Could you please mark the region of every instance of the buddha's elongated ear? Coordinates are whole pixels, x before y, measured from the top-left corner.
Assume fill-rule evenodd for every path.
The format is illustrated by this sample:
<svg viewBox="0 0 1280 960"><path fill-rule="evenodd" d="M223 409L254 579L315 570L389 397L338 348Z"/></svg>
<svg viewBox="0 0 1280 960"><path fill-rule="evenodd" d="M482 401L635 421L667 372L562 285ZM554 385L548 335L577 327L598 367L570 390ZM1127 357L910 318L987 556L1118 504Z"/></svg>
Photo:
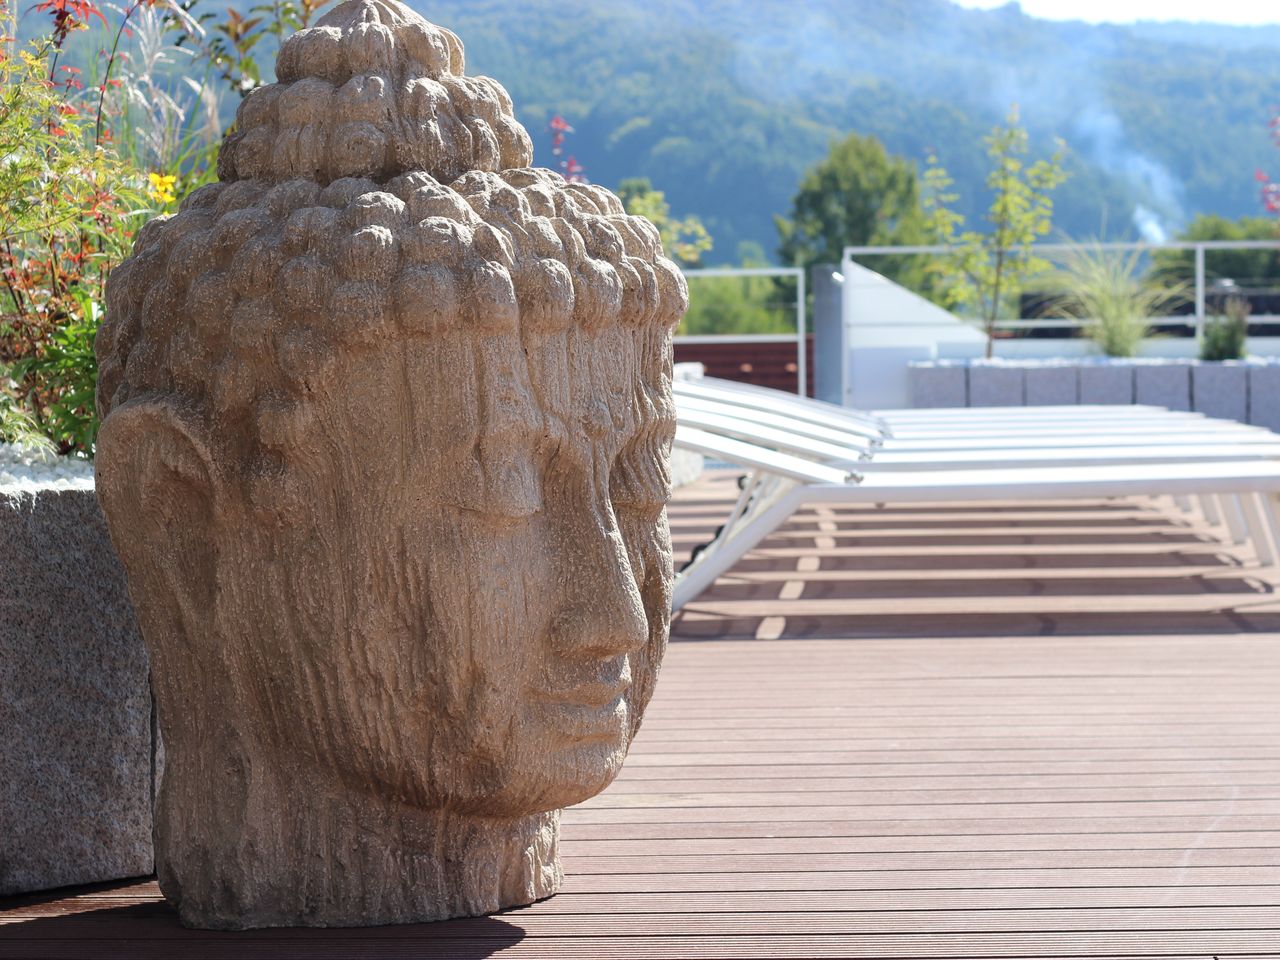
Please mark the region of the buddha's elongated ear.
<svg viewBox="0 0 1280 960"><path fill-rule="evenodd" d="M192 643L197 626L210 618L215 581L213 529L217 496L216 472L201 430L173 403L141 397L111 412L100 429L95 460L96 486L114 544L127 572L130 592L144 634L153 653L168 646L168 637Z"/></svg>

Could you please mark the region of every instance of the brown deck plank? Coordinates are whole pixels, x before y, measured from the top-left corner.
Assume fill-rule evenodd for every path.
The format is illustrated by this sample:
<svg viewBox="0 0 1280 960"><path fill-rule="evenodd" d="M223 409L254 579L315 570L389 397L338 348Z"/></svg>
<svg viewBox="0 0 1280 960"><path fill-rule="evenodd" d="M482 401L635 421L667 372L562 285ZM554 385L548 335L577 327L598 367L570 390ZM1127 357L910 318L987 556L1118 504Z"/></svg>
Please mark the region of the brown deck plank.
<svg viewBox="0 0 1280 960"><path fill-rule="evenodd" d="M1153 500L805 510L678 618L662 682L624 772L613 789L564 815L565 892L549 901L491 918L370 930L215 933L183 930L151 881L33 895L0 903L0 957L197 957L668 958L1066 958L1280 956L1280 601L1275 572L1260 571L1217 530ZM679 496L671 511L677 554L708 538L733 490L730 474L713 474Z"/></svg>

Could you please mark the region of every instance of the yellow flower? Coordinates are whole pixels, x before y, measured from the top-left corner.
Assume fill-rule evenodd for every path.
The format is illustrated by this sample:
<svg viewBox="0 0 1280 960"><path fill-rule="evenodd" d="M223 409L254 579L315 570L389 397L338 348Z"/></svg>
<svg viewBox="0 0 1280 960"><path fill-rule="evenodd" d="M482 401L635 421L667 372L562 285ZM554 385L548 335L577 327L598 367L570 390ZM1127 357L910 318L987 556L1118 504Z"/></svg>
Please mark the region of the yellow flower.
<svg viewBox="0 0 1280 960"><path fill-rule="evenodd" d="M147 173L150 184L147 190L148 196L154 201L160 204L167 204L176 200L175 188L176 184L176 177L171 175L162 175L155 173Z"/></svg>

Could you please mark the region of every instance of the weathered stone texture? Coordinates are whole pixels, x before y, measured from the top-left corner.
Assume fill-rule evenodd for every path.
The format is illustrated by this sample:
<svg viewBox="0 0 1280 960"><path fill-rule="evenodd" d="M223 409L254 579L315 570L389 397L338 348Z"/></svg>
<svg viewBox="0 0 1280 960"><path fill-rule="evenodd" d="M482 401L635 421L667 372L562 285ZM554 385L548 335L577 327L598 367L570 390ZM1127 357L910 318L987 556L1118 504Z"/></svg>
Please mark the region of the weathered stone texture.
<svg viewBox="0 0 1280 960"><path fill-rule="evenodd" d="M911 364L908 369L912 406L918 408L964 407L968 405L968 371L964 365L943 363Z"/></svg>
<svg viewBox="0 0 1280 960"><path fill-rule="evenodd" d="M1193 403L1194 410L1207 416L1243 422L1247 421L1248 405L1248 366L1242 362L1199 363L1191 367Z"/></svg>
<svg viewBox="0 0 1280 960"><path fill-rule="evenodd" d="M99 336L101 432L97 483L150 649L166 760L156 811L157 868L162 888L187 923L217 927L374 924L483 913L545 897L559 887L558 809L597 794L617 773L650 695L670 624L671 550L665 514L673 424L671 333L688 306L685 284L650 222L627 214L613 193L529 167L529 142L496 81L462 77L462 44L392 0L349 0L281 47L278 84L247 96L219 163L221 180L186 197L177 216L148 224L108 285L108 319Z"/></svg>
<svg viewBox="0 0 1280 960"><path fill-rule="evenodd" d="M148 874L151 870L151 712L146 651L137 630L124 579L93 491L57 490L11 494L0 488L0 538L4 551L4 575L0 587L0 829L0 895Z"/></svg>
<svg viewBox="0 0 1280 960"><path fill-rule="evenodd" d="M1025 384L1026 404L1030 406L1049 405L1073 405L1080 402L1079 369L1077 365L1065 363L1053 364L1046 363L1026 366L1025 371Z"/></svg>
<svg viewBox="0 0 1280 960"><path fill-rule="evenodd" d="M1249 369L1249 422L1280 433L1280 363L1273 362L1265 365L1251 365Z"/></svg>
<svg viewBox="0 0 1280 960"><path fill-rule="evenodd" d="M1022 406L1025 400L1024 371L1023 367L998 364L975 364L968 366L968 405L974 407L989 407Z"/></svg>
<svg viewBox="0 0 1280 960"><path fill-rule="evenodd" d="M1174 410L1191 411L1191 363L1171 361L1166 362L1135 363L1133 367L1135 402Z"/></svg>
<svg viewBox="0 0 1280 960"><path fill-rule="evenodd" d="M1095 364L1097 365L1084 365L1079 368L1079 399L1082 404L1092 404L1121 405L1134 403L1134 372L1132 366L1124 365Z"/></svg>

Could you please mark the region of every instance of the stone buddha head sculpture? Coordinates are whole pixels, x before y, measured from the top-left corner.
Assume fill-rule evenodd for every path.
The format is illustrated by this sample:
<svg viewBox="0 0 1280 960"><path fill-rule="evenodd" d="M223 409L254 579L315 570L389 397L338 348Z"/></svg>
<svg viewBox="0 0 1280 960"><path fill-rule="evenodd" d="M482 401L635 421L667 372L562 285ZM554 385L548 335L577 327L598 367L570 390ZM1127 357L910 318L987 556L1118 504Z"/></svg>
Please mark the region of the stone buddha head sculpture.
<svg viewBox="0 0 1280 960"><path fill-rule="evenodd" d="M276 83L248 94L218 158L219 182L193 191L174 216L149 222L109 281L107 320L100 331L98 490L147 641L167 762L156 805L157 868L163 891L189 925L231 928L282 924L361 925L484 913L546 897L558 888L558 810L600 792L617 773L650 695L668 632L672 558L665 515L672 434L671 333L687 306L686 287L652 227L606 190L531 167L532 145L495 80L464 76L460 41L393 0L349 0L281 45Z"/></svg>

